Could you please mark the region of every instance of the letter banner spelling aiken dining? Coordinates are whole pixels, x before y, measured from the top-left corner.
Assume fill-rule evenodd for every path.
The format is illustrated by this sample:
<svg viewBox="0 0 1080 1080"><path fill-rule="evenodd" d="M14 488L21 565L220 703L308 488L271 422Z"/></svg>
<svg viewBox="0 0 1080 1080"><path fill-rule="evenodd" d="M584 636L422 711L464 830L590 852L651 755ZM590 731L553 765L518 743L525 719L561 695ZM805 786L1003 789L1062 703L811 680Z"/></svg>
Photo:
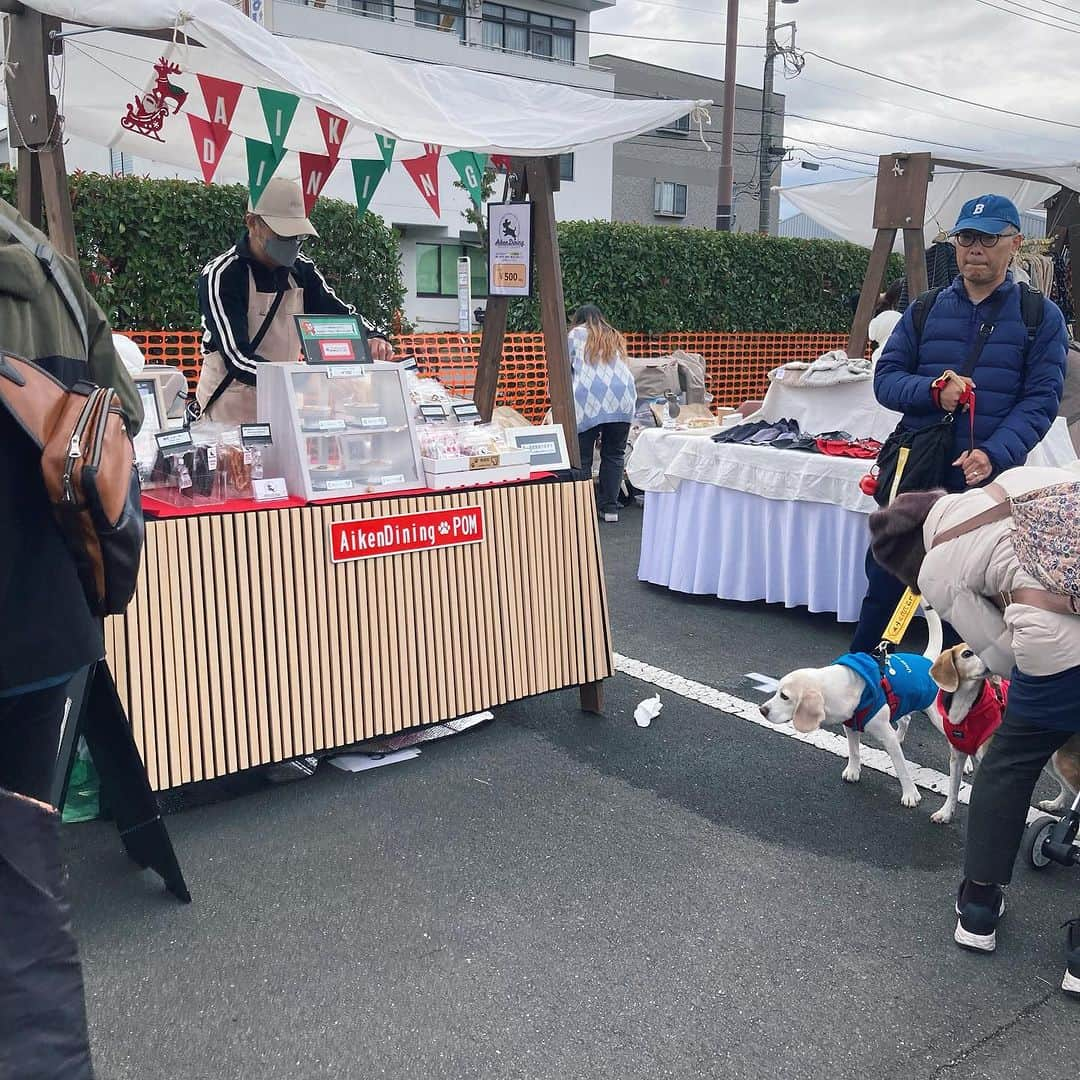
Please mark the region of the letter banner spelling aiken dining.
<svg viewBox="0 0 1080 1080"><path fill-rule="evenodd" d="M453 509L334 522L330 524L331 558L333 563L479 543L486 538L483 506L469 506Z"/></svg>

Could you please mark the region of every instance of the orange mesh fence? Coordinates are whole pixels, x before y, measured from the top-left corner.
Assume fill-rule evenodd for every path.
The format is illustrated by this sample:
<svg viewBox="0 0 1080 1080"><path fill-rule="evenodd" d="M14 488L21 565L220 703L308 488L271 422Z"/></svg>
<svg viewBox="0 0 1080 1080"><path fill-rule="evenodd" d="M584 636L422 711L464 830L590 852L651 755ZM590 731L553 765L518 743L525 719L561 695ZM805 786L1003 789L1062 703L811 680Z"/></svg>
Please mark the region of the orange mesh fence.
<svg viewBox="0 0 1080 1080"><path fill-rule="evenodd" d="M201 364L200 341L201 335L199 331L166 330L162 331L117 331L131 339L140 347L148 364L169 364L181 368L193 391L196 385Z"/></svg>
<svg viewBox="0 0 1080 1080"><path fill-rule="evenodd" d="M707 389L713 395L713 406L736 406L746 400L759 399L765 392L767 371L791 360L811 360L829 350L846 347L846 334L749 333L689 332L658 335L627 334L629 353L636 357L665 356L676 350L699 354L705 360ZM535 423L541 421L549 406L545 355L542 335L535 333L506 334L496 404L511 406ZM398 354L415 356L420 375L437 378L452 392L468 396L473 389L480 346L480 334L449 333L402 334L394 339ZM198 331L124 331L142 348L148 363L169 363L181 369L194 389L201 362Z"/></svg>

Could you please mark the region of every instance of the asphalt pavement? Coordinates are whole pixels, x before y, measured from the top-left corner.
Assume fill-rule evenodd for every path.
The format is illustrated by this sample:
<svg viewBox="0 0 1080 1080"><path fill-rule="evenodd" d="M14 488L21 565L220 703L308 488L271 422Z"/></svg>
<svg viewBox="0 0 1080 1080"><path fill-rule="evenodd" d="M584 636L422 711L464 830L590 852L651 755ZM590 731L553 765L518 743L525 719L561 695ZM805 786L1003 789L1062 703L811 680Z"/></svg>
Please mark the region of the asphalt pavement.
<svg viewBox="0 0 1080 1080"><path fill-rule="evenodd" d="M312 779L275 787L247 778L208 785L168 800L168 824L195 900L182 907L124 859L110 824L93 823L65 829L76 925L84 958L91 1031L100 1080L432 1080L647 1080L706 1077L727 1080L1073 1080L1080 1060L1080 1003L1060 994L1065 919L1080 914L1080 873L1017 869L995 956L964 954L951 941L966 808L951 826L933 826L934 794L913 811L901 807L896 779L866 770L859 786L841 783L841 759L702 704L661 691L664 709L648 730L634 725L633 708L655 689L622 674L609 681L604 717L583 715L573 691L501 707L493 723L427 746L416 760L353 776L324 765ZM633 508L603 534L615 648L619 653L753 701L764 700L745 676L826 662L843 649L850 631L828 616L680 596L636 581L640 513ZM915 724L904 747L910 759L941 770L947 760L935 734Z"/></svg>

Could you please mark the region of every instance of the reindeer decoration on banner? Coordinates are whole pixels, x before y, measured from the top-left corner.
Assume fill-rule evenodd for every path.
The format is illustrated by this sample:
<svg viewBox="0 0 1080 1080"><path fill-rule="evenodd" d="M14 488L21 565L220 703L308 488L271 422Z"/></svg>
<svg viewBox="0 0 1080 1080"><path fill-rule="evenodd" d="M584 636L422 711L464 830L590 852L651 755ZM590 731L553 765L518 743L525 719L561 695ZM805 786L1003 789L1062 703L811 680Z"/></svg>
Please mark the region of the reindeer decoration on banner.
<svg viewBox="0 0 1080 1080"><path fill-rule="evenodd" d="M141 96L137 94L133 103L128 103L126 115L121 119L121 125L126 129L163 142L159 133L167 116L179 113L188 96L188 92L170 81L169 76L181 73L181 67L161 57L154 66L157 77L152 89ZM170 112L169 101L175 105Z"/></svg>

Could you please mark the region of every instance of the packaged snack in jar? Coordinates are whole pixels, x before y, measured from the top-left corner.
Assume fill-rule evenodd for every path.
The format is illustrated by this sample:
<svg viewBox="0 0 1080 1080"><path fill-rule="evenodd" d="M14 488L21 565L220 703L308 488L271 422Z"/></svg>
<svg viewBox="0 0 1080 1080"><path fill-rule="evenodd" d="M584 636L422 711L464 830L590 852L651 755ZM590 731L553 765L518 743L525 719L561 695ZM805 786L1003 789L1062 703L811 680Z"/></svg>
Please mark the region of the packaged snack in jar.
<svg viewBox="0 0 1080 1080"><path fill-rule="evenodd" d="M459 435L459 439L462 455L468 457L485 457L499 454L502 443L501 429L489 423L482 423L469 427L461 427Z"/></svg>

